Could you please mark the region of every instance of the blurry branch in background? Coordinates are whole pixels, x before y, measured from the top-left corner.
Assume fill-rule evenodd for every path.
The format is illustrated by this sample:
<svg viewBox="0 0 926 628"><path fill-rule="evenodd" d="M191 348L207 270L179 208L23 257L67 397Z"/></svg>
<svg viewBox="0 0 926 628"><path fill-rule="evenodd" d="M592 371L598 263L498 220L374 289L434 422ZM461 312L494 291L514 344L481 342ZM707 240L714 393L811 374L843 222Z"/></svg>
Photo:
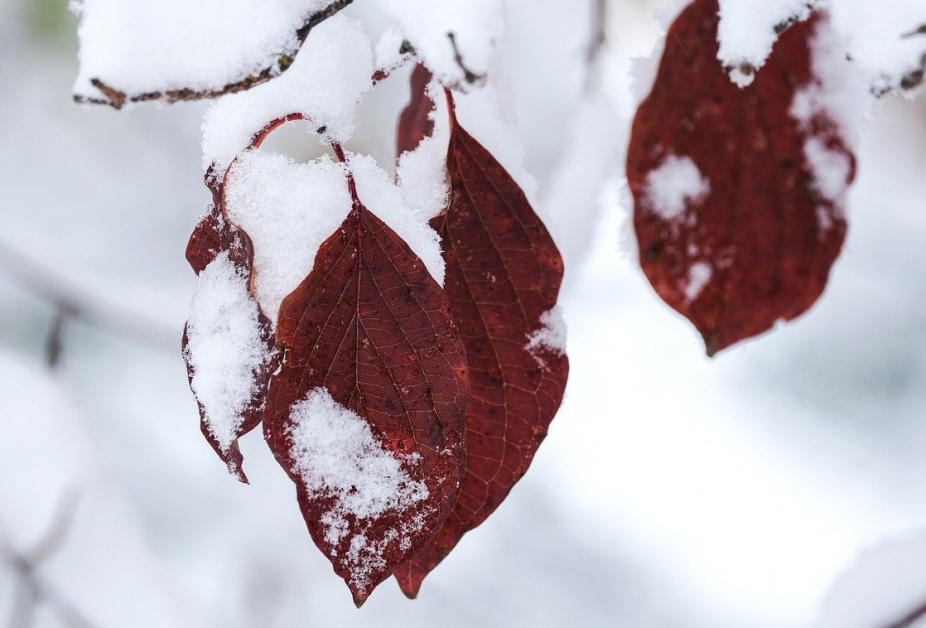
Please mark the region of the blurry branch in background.
<svg viewBox="0 0 926 628"><path fill-rule="evenodd" d="M0 538L0 559L4 565L12 571L18 580L17 594L7 628L30 628L33 623L35 612L39 605L44 604L55 614L62 624L75 628L95 628L92 624L75 608L60 596L55 589L43 582L36 573L39 568L64 542L71 527L79 499L78 491L70 490L62 496L55 515L48 530L31 551L19 553L12 549L4 539Z"/></svg>
<svg viewBox="0 0 926 628"><path fill-rule="evenodd" d="M100 302L70 285L51 270L38 264L5 243L0 242L0 274L15 282L28 292L50 304L57 311L46 342L46 363L53 368L59 363L63 347L63 328L69 320L79 320L105 332L114 334L155 349L176 352L179 346L179 335L177 330L167 328L155 321L147 318L141 313L125 309L113 304Z"/></svg>
<svg viewBox="0 0 926 628"><path fill-rule="evenodd" d="M109 85L99 78L91 78L91 84L103 94L104 98L89 97L78 94L73 95L75 102L83 104L100 104L110 106L118 110L125 104L152 101L171 103L175 102L216 98L223 95L243 91L265 82L281 74L289 68L313 28L328 18L334 16L354 0L334 0L331 4L307 17L303 23L295 32L295 46L279 54L274 64L259 71L216 89L198 90L186 87L168 90L162 92L156 91L131 95L114 87Z"/></svg>
<svg viewBox="0 0 926 628"><path fill-rule="evenodd" d="M593 4L592 13L592 33L586 55L587 70L585 86L586 91L590 92L595 90L600 79L600 58L604 47L607 41L607 31L608 13L607 0L591 0Z"/></svg>
<svg viewBox="0 0 926 628"><path fill-rule="evenodd" d="M926 601L923 604L901 619L888 625L882 628L912 628L918 621L926 616Z"/></svg>

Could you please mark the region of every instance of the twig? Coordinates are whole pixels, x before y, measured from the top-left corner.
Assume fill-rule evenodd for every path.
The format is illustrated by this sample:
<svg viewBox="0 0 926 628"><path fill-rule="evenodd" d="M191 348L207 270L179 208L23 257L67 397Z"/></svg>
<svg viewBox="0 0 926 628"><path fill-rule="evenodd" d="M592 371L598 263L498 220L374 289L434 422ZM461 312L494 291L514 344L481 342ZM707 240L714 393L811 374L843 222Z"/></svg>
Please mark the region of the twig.
<svg viewBox="0 0 926 628"><path fill-rule="evenodd" d="M94 628L92 624L73 606L65 600L52 588L43 583L36 574L38 567L52 555L63 544L72 525L79 499L78 491L70 490L63 495L49 529L32 550L24 553L18 553L0 539L0 557L19 579L19 590L9 623L9 628L30 628L37 606L44 602L57 615L61 622L74 628Z"/></svg>
<svg viewBox="0 0 926 628"><path fill-rule="evenodd" d="M926 601L923 604L909 613L901 619L886 626L883 628L910 628L920 619L926 616Z"/></svg>
<svg viewBox="0 0 926 628"><path fill-rule="evenodd" d="M216 98L223 95L243 91L265 82L281 74L291 66L294 58L301 48L313 28L325 20L333 16L352 3L353 0L334 0L330 5L319 11L308 16L303 24L295 32L295 45L277 55L275 63L257 72L225 85L221 88L208 90L198 90L186 87L162 91L154 91L131 95L108 84L99 78L92 78L90 82L103 94L104 98L93 97L76 94L73 97L76 103L107 105L119 110L127 103L136 103L150 101L159 101L170 103L185 101Z"/></svg>
<svg viewBox="0 0 926 628"><path fill-rule="evenodd" d="M113 304L102 304L95 301L60 278L52 271L34 262L5 243L0 242L0 272L29 292L55 307L59 316L68 319L78 319L92 326L115 333L144 345L174 351L179 345L178 333L171 329L167 329L140 313L127 310ZM50 346L61 342L60 333L56 339L53 328L46 349L46 360L59 357L61 348Z"/></svg>
<svg viewBox="0 0 926 628"><path fill-rule="evenodd" d="M485 74L477 74L473 72L465 65L460 51L457 45L455 33L448 31L447 36L450 42L454 52L454 59L456 63L464 73L464 78L467 83L473 84L485 80L486 76Z"/></svg>

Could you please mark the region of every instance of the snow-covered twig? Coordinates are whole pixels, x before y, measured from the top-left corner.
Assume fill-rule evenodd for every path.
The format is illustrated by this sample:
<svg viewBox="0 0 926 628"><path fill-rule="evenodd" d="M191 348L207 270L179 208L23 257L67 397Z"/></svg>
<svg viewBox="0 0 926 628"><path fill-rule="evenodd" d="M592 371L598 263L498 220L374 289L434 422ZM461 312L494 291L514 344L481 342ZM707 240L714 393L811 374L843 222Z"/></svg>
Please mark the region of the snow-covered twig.
<svg viewBox="0 0 926 628"><path fill-rule="evenodd" d="M103 94L105 98L91 97L79 94L74 95L75 102L86 104L100 104L110 106L118 110L127 103L134 103L152 101L173 102L207 99L213 99L223 95L243 91L265 82L281 74L291 66L295 56L299 51L313 28L351 4L353 0L334 0L331 4L307 17L305 21L295 32L295 44L292 48L282 52L278 55L276 63L217 89L198 90L187 87L162 91L155 91L137 94L128 94L106 83L98 77L90 79L91 84Z"/></svg>

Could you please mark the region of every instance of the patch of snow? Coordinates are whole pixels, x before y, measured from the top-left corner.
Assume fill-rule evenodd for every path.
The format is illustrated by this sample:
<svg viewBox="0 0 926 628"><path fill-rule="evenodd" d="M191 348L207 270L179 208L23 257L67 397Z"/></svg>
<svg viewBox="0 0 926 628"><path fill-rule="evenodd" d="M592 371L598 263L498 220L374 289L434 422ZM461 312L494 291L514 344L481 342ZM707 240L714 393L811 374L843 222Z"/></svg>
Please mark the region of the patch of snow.
<svg viewBox="0 0 926 628"><path fill-rule="evenodd" d="M666 221L677 219L684 211L688 203L700 203L710 193L710 184L690 157L671 154L665 158L661 165L648 173L646 196L649 208Z"/></svg>
<svg viewBox="0 0 926 628"><path fill-rule="evenodd" d="M411 55L400 52L404 39L401 32L394 28L388 28L380 37L375 48L375 63L377 69L389 72L403 64Z"/></svg>
<svg viewBox="0 0 926 628"><path fill-rule="evenodd" d="M804 146L804 153L814 174L814 181L817 190L824 198L837 203L844 199L851 170L851 160L842 152L830 149L818 138L812 137L807 139Z"/></svg>
<svg viewBox="0 0 926 628"><path fill-rule="evenodd" d="M132 94L187 88L200 91L220 88L269 67L276 67L282 54L291 54L298 44L295 33L308 16L327 6L331 0L133 0L82 0L71 4L72 10L79 14L79 70L74 89L79 94L98 97L99 91L89 83L95 77L114 88Z"/></svg>
<svg viewBox="0 0 926 628"><path fill-rule="evenodd" d="M525 348L534 356L541 349L548 351L559 356L565 355L567 339L567 329L561 307L556 306L542 314L539 320L541 326L528 336L528 342Z"/></svg>
<svg viewBox="0 0 926 628"><path fill-rule="evenodd" d="M315 388L302 400L293 405L290 416L292 424L289 430L290 454L308 496L312 499L334 498L333 507L320 518L325 530L325 542L332 546L339 544L350 534L352 525L357 532L349 539L346 562L351 571L353 583L360 588L368 587L371 572L385 567L385 553L392 544L399 544L423 525L424 512L419 504L430 495L424 482L412 480L402 465L415 463L420 455L412 454L401 459L385 448L364 419L335 401L324 388ZM408 523L375 538L370 534L371 521L390 512L398 513Z"/></svg>
<svg viewBox="0 0 926 628"><path fill-rule="evenodd" d="M193 371L191 387L203 408L206 426L223 451L227 451L234 441L243 419L242 414L258 392L256 375L266 364L270 356L262 339L258 316L258 306L249 293L246 276L230 260L228 252L221 252L198 276L190 308L185 355Z"/></svg>
<svg viewBox="0 0 926 628"><path fill-rule="evenodd" d="M331 160L327 155L306 164L299 164L282 155L250 149L237 158L229 171L225 187L225 208L229 218L250 236L254 249L254 288L256 298L264 312L275 322L283 299L299 285L312 269L318 248L341 224L352 207L346 176L343 166Z"/></svg>
<svg viewBox="0 0 926 628"><path fill-rule="evenodd" d="M218 174L222 174L235 157L249 146L254 136L270 122L290 114L302 114L318 128L324 127L324 136L331 141L344 142L352 136L356 106L363 94L370 88L373 69L373 60L370 41L359 23L341 14L325 21L314 29L289 70L277 78L246 91L222 97L205 115L203 123L203 169L215 164Z"/></svg>
<svg viewBox="0 0 926 628"><path fill-rule="evenodd" d="M698 261L691 265L688 272L687 284L685 290L685 296L688 302L694 301L701 293L712 277L713 271L712 267L707 261Z"/></svg>
<svg viewBox="0 0 926 628"><path fill-rule="evenodd" d="M432 212L435 206L418 206L410 205L403 194L403 190L398 187L386 171L380 167L372 157L366 155L350 154L348 165L355 178L359 198L365 206L397 233L423 262L432 276L439 284L443 284L445 265L441 252L439 235L426 222L438 212Z"/></svg>
<svg viewBox="0 0 926 628"><path fill-rule="evenodd" d="M775 28L794 20L801 21L808 19L813 7L822 5L823 0L779 0L760 2L749 0L719 0L719 12L718 39L719 43L718 58L722 65L728 69L731 80L739 86L744 87L752 83L755 71L763 66L778 36Z"/></svg>

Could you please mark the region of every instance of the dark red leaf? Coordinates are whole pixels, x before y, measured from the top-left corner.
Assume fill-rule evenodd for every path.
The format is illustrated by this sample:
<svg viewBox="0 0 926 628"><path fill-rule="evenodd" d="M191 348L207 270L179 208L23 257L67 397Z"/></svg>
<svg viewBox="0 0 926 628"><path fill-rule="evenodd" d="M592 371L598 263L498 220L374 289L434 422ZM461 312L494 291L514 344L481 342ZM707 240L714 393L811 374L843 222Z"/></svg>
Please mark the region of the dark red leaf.
<svg viewBox="0 0 926 628"><path fill-rule="evenodd" d="M253 247L247 234L228 220L221 207L222 186L207 175L207 184L213 192L214 201L208 213L196 226L188 243L186 254L187 259L198 276L222 253L226 251L233 266L240 270L250 284L253 255ZM264 407L266 390L270 377L278 362L274 348L271 321L258 309L258 332L267 352L268 359L253 373L256 391L240 413L240 422L235 430L234 439L227 447L223 447L213 433L207 418L207 410L197 396L201 422L201 430L208 442L227 466L230 473L246 484L247 478L242 467L243 459L236 440L251 431L260 423ZM183 354L187 368L188 378L192 389L194 374L193 360L189 350L189 322L184 328L182 340Z"/></svg>
<svg viewBox="0 0 926 628"><path fill-rule="evenodd" d="M627 176L635 202L634 221L642 268L659 296L694 323L704 339L709 355L769 329L779 320L790 320L807 310L821 294L845 236L846 224L840 206L823 195L804 151L809 139L820 142L831 155L845 162L845 185L854 179L855 158L826 112L817 113L808 124L791 116L792 97L815 81L809 42L822 15L792 26L781 35L768 61L745 90L734 86L717 62L718 0L697 0L684 9L670 29L653 89L636 114L628 153ZM651 174L674 159L690 159L710 186L697 194L667 202L651 189Z"/></svg>
<svg viewBox="0 0 926 628"><path fill-rule="evenodd" d="M434 123L429 116L435 105L427 93L427 86L431 79L431 74L424 65L418 63L411 74L410 87L410 100L400 115L397 131L397 157L408 151L414 150L425 137L429 137L433 133Z"/></svg>
<svg viewBox="0 0 926 628"><path fill-rule="evenodd" d="M265 436L272 451L297 486L300 505L312 538L350 588L358 605L403 562L422 549L446 519L458 490L463 460L463 423L469 395L465 350L449 314L446 296L422 263L399 236L362 205L351 182L354 207L337 231L319 248L311 274L283 302L276 332L277 344L286 350L282 367L271 383L264 423ZM348 503L351 499L364 501L367 488L352 484L351 468L324 475L331 460L352 460L351 450L324 451L324 443L299 450L300 433L323 442L327 431L306 431L307 420L324 420L324 413L308 411L322 406L328 394L330 406L354 413L371 431L375 445L400 464L404 487L425 485L428 495L359 513ZM340 415L330 421L341 426L358 422ZM302 415L302 404L313 402Z"/></svg>
<svg viewBox="0 0 926 628"><path fill-rule="evenodd" d="M543 223L534 212L521 189L499 162L452 118L447 163L451 189L448 210L430 222L442 237L446 270L445 290L450 300L450 310L465 345L470 372L471 400L466 419L466 467L457 502L440 532L424 550L395 573L401 587L408 597L415 597L425 576L446 556L464 534L486 520L525 473L561 403L568 373L568 361L562 349L529 340L545 329L545 314L555 308L563 273L563 260Z"/></svg>

